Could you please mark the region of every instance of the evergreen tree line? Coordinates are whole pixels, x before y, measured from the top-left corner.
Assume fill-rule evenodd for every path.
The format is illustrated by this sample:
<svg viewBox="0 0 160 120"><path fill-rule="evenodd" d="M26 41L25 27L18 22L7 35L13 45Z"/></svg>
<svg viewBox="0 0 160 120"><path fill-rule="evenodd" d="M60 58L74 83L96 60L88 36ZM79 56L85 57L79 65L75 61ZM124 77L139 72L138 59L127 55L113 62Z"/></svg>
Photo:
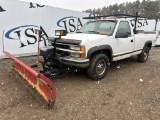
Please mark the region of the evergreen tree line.
<svg viewBox="0 0 160 120"><path fill-rule="evenodd" d="M138 15L151 18L157 18L157 16L160 20L160 0L150 1L152 0L144 0L141 2L138 0L133 2L128 2L120 4L116 4L107 6L108 7L104 6L103 8L85 10L84 12L95 13L93 14L103 15L107 15L122 14L126 14L135 15L136 12L138 12Z"/></svg>

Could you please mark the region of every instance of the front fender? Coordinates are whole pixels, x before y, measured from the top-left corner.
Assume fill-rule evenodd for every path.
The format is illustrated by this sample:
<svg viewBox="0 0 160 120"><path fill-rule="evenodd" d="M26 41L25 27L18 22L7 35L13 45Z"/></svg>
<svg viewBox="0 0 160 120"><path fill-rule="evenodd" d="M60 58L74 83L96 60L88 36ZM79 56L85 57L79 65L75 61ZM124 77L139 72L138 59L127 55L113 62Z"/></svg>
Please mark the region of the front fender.
<svg viewBox="0 0 160 120"><path fill-rule="evenodd" d="M101 46L96 46L89 49L87 55L87 59L90 59L93 53L97 52L98 51L105 50L110 52L110 53L112 57L113 52L112 47L109 45L99 45Z"/></svg>

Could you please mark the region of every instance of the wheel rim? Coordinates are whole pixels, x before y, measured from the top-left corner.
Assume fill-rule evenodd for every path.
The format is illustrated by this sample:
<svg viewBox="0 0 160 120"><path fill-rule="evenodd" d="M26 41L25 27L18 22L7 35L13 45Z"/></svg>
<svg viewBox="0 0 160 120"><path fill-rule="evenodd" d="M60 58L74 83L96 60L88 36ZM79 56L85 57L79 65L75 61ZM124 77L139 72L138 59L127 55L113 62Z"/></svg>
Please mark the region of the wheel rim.
<svg viewBox="0 0 160 120"><path fill-rule="evenodd" d="M103 58L103 60L100 60L97 64L96 69L96 73L99 75L101 75L105 73L106 67L106 62Z"/></svg>

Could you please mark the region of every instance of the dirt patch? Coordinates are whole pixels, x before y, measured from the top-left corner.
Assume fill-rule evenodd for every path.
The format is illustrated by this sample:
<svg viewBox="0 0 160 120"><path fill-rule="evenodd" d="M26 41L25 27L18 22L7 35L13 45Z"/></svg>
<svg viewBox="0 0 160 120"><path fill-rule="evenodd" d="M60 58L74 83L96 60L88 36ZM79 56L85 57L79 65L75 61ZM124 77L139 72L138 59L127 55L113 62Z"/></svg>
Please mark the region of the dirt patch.
<svg viewBox="0 0 160 120"><path fill-rule="evenodd" d="M84 71L79 71L75 73L69 73L59 77L53 80L57 90L57 97L56 102L54 108L50 111L44 108L38 101L21 83L19 79L23 79L13 73L12 65L12 61L10 59L6 59L0 60L0 119L3 120L19 120L23 119L30 120L81 120L156 120L160 119L160 48L153 48L150 52L149 60L145 63L138 63L136 58L127 59L112 63L106 77L100 81L94 81L89 79ZM36 57L25 57L21 59L26 62L31 64L36 61Z"/></svg>

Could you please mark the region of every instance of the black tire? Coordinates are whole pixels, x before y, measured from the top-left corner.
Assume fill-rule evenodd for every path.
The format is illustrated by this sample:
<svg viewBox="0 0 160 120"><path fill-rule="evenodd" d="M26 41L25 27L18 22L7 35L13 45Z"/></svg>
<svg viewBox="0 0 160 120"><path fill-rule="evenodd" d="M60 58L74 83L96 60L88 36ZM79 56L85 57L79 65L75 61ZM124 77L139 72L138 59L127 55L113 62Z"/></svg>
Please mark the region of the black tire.
<svg viewBox="0 0 160 120"><path fill-rule="evenodd" d="M149 56L149 52L150 48L148 47L144 47L141 53L141 54L138 55L138 61L144 63L142 62L146 62L147 61Z"/></svg>
<svg viewBox="0 0 160 120"><path fill-rule="evenodd" d="M91 59L90 65L89 66L87 70L87 73L90 78L96 80L100 80L104 78L106 74L109 67L109 61L108 57L104 54L95 54Z"/></svg>

